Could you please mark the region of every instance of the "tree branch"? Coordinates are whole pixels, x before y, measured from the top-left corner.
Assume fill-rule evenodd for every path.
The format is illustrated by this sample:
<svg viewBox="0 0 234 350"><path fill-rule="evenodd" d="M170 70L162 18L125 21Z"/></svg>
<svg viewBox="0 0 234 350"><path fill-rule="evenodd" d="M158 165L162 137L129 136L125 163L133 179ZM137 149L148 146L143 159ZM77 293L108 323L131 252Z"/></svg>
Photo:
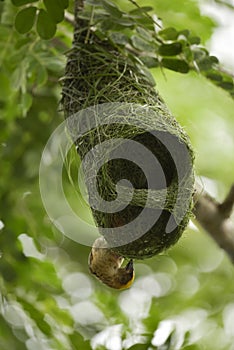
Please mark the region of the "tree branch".
<svg viewBox="0 0 234 350"><path fill-rule="evenodd" d="M205 229L221 248L224 249L229 256L234 264L234 223L230 217L233 208L234 202L234 183L232 186L225 200L221 203L219 203L207 193L204 191L200 185L196 184L195 187L194 202L194 206L193 211L195 218L202 227L204 229Z"/></svg>

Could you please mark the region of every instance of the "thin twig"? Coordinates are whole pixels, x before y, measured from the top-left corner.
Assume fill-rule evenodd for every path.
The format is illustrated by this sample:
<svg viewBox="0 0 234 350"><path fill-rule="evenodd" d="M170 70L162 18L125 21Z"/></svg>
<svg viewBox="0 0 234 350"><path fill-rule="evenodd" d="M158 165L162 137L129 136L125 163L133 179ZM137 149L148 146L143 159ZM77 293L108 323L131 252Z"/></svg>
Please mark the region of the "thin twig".
<svg viewBox="0 0 234 350"><path fill-rule="evenodd" d="M145 16L152 20L155 25L157 26L161 29L162 29L161 25L150 16L147 12L148 11L144 11L144 9L139 5L137 3L135 0L129 0L131 3L139 9L143 10L142 12L146 15Z"/></svg>
<svg viewBox="0 0 234 350"><path fill-rule="evenodd" d="M234 74L227 69L220 66L220 67L217 68L218 71L227 75L234 79Z"/></svg>
<svg viewBox="0 0 234 350"><path fill-rule="evenodd" d="M64 16L65 21L73 25L74 27L75 25L75 16L67 11L65 11Z"/></svg>
<svg viewBox="0 0 234 350"><path fill-rule="evenodd" d="M195 188L194 201L194 205L193 212L198 223L205 229L221 248L225 250L229 256L234 264L234 223L230 217L234 203L234 184L230 189L229 193L223 203L219 203L207 193L204 191L200 185L196 184Z"/></svg>

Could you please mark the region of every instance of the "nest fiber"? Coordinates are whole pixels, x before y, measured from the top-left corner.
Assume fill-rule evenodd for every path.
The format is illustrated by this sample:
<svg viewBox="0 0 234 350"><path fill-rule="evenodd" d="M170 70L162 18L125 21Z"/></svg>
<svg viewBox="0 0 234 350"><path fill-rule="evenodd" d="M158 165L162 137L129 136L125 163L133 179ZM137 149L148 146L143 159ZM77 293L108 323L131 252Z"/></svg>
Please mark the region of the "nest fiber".
<svg viewBox="0 0 234 350"><path fill-rule="evenodd" d="M69 129L81 159L90 204L95 221L101 233L114 250L126 257L142 259L152 256L175 244L182 234L190 219L194 179L193 172L193 154L188 137L170 113L149 79L143 65L123 55L108 42L102 42L92 35L86 43L77 36L74 41L73 49L69 53L63 85L63 106Z"/></svg>

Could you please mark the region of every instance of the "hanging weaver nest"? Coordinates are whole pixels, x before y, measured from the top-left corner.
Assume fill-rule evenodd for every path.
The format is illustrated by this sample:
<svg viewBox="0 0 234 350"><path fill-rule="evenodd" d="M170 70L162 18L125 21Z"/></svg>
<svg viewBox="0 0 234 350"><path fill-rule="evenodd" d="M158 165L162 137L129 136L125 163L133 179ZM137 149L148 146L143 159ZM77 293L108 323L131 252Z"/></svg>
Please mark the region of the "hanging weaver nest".
<svg viewBox="0 0 234 350"><path fill-rule="evenodd" d="M187 225L190 218L194 179L193 172L193 153L187 135L172 116L145 73L144 66L126 57L107 41L100 41L93 33L85 44L83 35L75 35L72 49L69 53L63 85L63 94L62 103L69 131L72 136L81 160L90 204L94 218L100 232L114 250L125 257L142 259L153 256L176 243Z"/></svg>

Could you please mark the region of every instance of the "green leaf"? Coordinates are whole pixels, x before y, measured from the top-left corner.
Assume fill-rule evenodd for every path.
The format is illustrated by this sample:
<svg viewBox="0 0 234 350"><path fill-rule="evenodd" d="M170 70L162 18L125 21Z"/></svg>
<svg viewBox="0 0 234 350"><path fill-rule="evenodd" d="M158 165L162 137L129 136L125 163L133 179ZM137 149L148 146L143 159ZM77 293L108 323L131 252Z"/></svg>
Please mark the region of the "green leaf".
<svg viewBox="0 0 234 350"><path fill-rule="evenodd" d="M142 66L137 64L138 67L141 72L145 77L146 78L148 83L152 86L155 86L155 82L154 78L151 73L146 67L142 65Z"/></svg>
<svg viewBox="0 0 234 350"><path fill-rule="evenodd" d="M196 62L205 58L208 56L208 52L207 50L203 48L196 47L192 49L193 53L194 59Z"/></svg>
<svg viewBox="0 0 234 350"><path fill-rule="evenodd" d="M83 350L90 350L90 345L89 341L85 340L84 339L77 331L72 332L74 333L69 334L69 337L72 344L79 344L79 348ZM99 346L98 348L100 348Z"/></svg>
<svg viewBox="0 0 234 350"><path fill-rule="evenodd" d="M119 45L126 45L129 41L128 37L124 34L120 32L112 32L110 35L110 39L115 43Z"/></svg>
<svg viewBox="0 0 234 350"><path fill-rule="evenodd" d="M31 76L31 80L33 84L34 84L38 87L43 85L47 82L48 76L47 70L45 66L44 65L39 63L40 60L37 61L37 57L35 55L35 59L33 59L30 65Z"/></svg>
<svg viewBox="0 0 234 350"><path fill-rule="evenodd" d="M215 64L218 64L219 62L218 58L215 56L209 56L210 60Z"/></svg>
<svg viewBox="0 0 234 350"><path fill-rule="evenodd" d="M9 26L7 27L12 28L12 24L14 23L15 16L17 11L16 11L17 9L8 1L7 5L5 0L5 3L0 3L0 15L1 31L3 27L3 25ZM2 40L2 35L0 35L0 36Z"/></svg>
<svg viewBox="0 0 234 350"><path fill-rule="evenodd" d="M20 6L32 3L38 2L38 0L11 0L13 4L13 5L18 6Z"/></svg>
<svg viewBox="0 0 234 350"><path fill-rule="evenodd" d="M37 54L37 58L38 60L41 64L45 68L52 71L56 72L60 71L64 69L65 61L63 56L61 57L56 57L56 56L51 59L51 56L49 52L38 52Z"/></svg>
<svg viewBox="0 0 234 350"><path fill-rule="evenodd" d="M58 23L62 21L64 17L64 7L59 4L58 0L43 0L47 11L52 20L56 23Z"/></svg>
<svg viewBox="0 0 234 350"><path fill-rule="evenodd" d="M184 37L189 38L190 34L190 31L186 29L184 30L182 30L178 32L178 36L181 36L179 35L184 36L186 36Z"/></svg>
<svg viewBox="0 0 234 350"><path fill-rule="evenodd" d="M146 16L140 16L135 18L135 22L140 25L146 29L146 28L152 31L154 31L154 28L155 24L153 18ZM133 18L134 20L134 17Z"/></svg>
<svg viewBox="0 0 234 350"><path fill-rule="evenodd" d="M136 23L132 20L128 18L123 18L119 19L116 21L118 25L122 27L122 28L129 27L133 27L135 24Z"/></svg>
<svg viewBox="0 0 234 350"><path fill-rule="evenodd" d="M159 66L159 62L157 58L145 56L144 56L140 58L143 64L147 66L149 68L154 68Z"/></svg>
<svg viewBox="0 0 234 350"><path fill-rule="evenodd" d="M190 44L193 45L199 45L201 41L201 39L199 37L195 36L188 38Z"/></svg>
<svg viewBox="0 0 234 350"><path fill-rule="evenodd" d="M199 61L196 61L198 66L201 71L209 70L212 69L214 63L212 59L209 57L205 57L205 58Z"/></svg>
<svg viewBox="0 0 234 350"><path fill-rule="evenodd" d="M173 42L175 43L168 44L164 44L159 47L159 54L162 56L174 56L181 53L182 51L182 44L179 42Z"/></svg>
<svg viewBox="0 0 234 350"><path fill-rule="evenodd" d="M36 79L37 86L41 86L45 84L47 82L48 76L47 70L42 65L38 65L37 76L36 74L37 80Z"/></svg>
<svg viewBox="0 0 234 350"><path fill-rule="evenodd" d="M148 42L146 41L142 38L136 35L133 35L131 38L132 45L137 49L142 51L146 51L153 52L155 51L155 47Z"/></svg>
<svg viewBox="0 0 234 350"><path fill-rule="evenodd" d="M69 4L69 0L58 0L57 2L59 3L61 8L65 9L68 8Z"/></svg>
<svg viewBox="0 0 234 350"><path fill-rule="evenodd" d="M149 6L142 6L144 7L137 8L130 11L129 14L134 15L141 15L147 12L149 12L153 10L153 8Z"/></svg>
<svg viewBox="0 0 234 350"><path fill-rule="evenodd" d="M183 55L186 61L189 62L193 63L194 61L193 57L193 53L191 49L191 46L189 45L184 45L183 48Z"/></svg>
<svg viewBox="0 0 234 350"><path fill-rule="evenodd" d="M139 35L143 38L148 41L152 41L152 36L151 32L150 32L147 30L143 28L138 26L136 29L137 33L139 33Z"/></svg>
<svg viewBox="0 0 234 350"><path fill-rule="evenodd" d="M233 82L229 81L225 81L218 83L218 87L219 86L226 90L232 90L234 87L234 86Z"/></svg>
<svg viewBox="0 0 234 350"><path fill-rule="evenodd" d="M28 60L25 58L17 67L13 74L12 73L11 85L12 83L12 88L16 91L21 90L23 94L24 93L26 92L27 80L27 74L28 64Z"/></svg>
<svg viewBox="0 0 234 350"><path fill-rule="evenodd" d="M30 43L30 39L27 35L27 37L23 37L22 35L22 39L18 40L16 44L15 45L16 50L18 50L22 48L24 46L29 44Z"/></svg>
<svg viewBox="0 0 234 350"><path fill-rule="evenodd" d="M51 335L52 334L52 330L50 325L44 320L44 313L37 309L37 303L31 303L24 299L20 297L18 299L23 307L24 309L29 315L36 323L38 327L43 333L47 335Z"/></svg>
<svg viewBox="0 0 234 350"><path fill-rule="evenodd" d="M3 100L8 99L11 92L10 79L10 77L5 73L7 72L0 71L0 82L1 80L0 89L0 99Z"/></svg>
<svg viewBox="0 0 234 350"><path fill-rule="evenodd" d="M182 73L188 73L189 69L189 66L187 62L183 60L170 58L163 58L161 62L162 62L163 67L167 68L174 71Z"/></svg>
<svg viewBox="0 0 234 350"><path fill-rule="evenodd" d="M102 6L102 1L100 0L87 0L84 2L88 5L95 6Z"/></svg>
<svg viewBox="0 0 234 350"><path fill-rule="evenodd" d="M134 345L127 349L130 350L145 350L149 349L149 344L143 344L139 343Z"/></svg>
<svg viewBox="0 0 234 350"><path fill-rule="evenodd" d="M168 27L170 28L167 28L163 30L159 31L159 35L164 39L167 40L176 40L178 35L178 33L176 29L172 27Z"/></svg>
<svg viewBox="0 0 234 350"><path fill-rule="evenodd" d="M37 21L37 31L39 35L41 38L46 40L51 39L54 35L56 31L56 26L55 22L53 22L48 14L45 10L41 9L40 10Z"/></svg>
<svg viewBox="0 0 234 350"><path fill-rule="evenodd" d="M206 75L206 77L215 82L221 82L223 78L222 77L221 73L214 71L216 70L212 71L213 70L209 71Z"/></svg>
<svg viewBox="0 0 234 350"><path fill-rule="evenodd" d="M15 20L15 27L17 31L21 34L24 34L30 31L32 28L35 21L36 9L37 11L36 7L32 7L32 6L23 9L17 13Z"/></svg>
<svg viewBox="0 0 234 350"><path fill-rule="evenodd" d="M115 31L121 31L127 28L125 27L128 27L129 28L134 26L134 22L128 19L126 19L122 18L116 21L115 22L114 17L110 22L110 19L108 18L103 20L103 17L106 18L103 16L102 15L101 24L101 30L105 32L106 31L110 30Z"/></svg>
<svg viewBox="0 0 234 350"><path fill-rule="evenodd" d="M106 11L112 16L117 18L121 18L123 13L121 12L117 6L113 3L106 0L103 0L103 6Z"/></svg>
<svg viewBox="0 0 234 350"><path fill-rule="evenodd" d="M21 105L22 113L23 117L26 117L27 113L32 105L32 96L30 94L26 93L24 93L23 95L22 93L21 101Z"/></svg>

